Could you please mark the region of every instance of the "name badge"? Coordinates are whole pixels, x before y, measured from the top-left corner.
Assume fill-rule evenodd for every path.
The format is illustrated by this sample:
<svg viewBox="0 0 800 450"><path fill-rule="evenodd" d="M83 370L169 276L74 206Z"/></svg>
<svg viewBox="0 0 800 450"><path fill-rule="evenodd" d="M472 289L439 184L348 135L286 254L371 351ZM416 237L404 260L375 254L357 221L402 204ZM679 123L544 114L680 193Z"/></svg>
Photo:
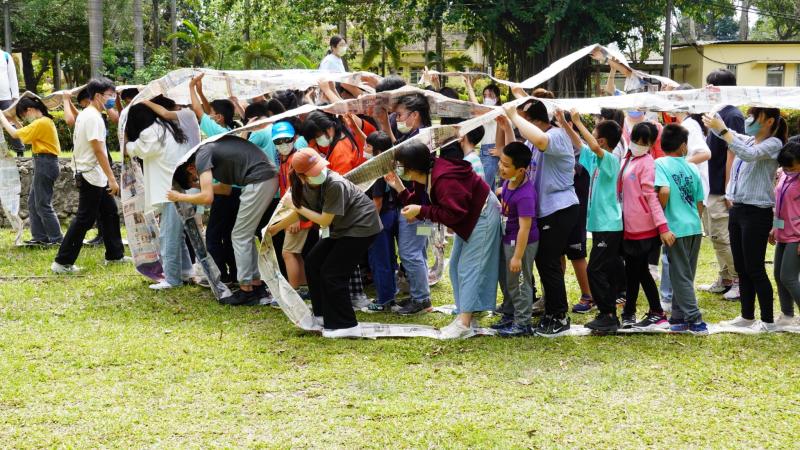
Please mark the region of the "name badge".
<svg viewBox="0 0 800 450"><path fill-rule="evenodd" d="M416 234L419 236L431 236L433 228L433 226L431 225L423 225L421 224L417 226Z"/></svg>
<svg viewBox="0 0 800 450"><path fill-rule="evenodd" d="M773 228L774 228L782 230L784 229L784 220L780 219L776 217L773 221Z"/></svg>
<svg viewBox="0 0 800 450"><path fill-rule="evenodd" d="M325 239L330 237L330 231L329 227L323 227L325 228L320 228L320 235L322 239Z"/></svg>

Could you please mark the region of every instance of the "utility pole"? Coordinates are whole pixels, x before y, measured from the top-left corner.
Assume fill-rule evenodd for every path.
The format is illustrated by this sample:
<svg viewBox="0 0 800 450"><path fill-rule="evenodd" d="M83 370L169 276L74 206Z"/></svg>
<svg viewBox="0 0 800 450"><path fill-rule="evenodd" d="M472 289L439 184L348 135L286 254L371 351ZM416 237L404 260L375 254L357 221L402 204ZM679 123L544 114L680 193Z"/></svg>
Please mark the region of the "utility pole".
<svg viewBox="0 0 800 450"><path fill-rule="evenodd" d="M672 21L673 0L667 0L665 19L664 47L663 64L662 75L668 78L671 78L671 59Z"/></svg>
<svg viewBox="0 0 800 450"><path fill-rule="evenodd" d="M10 14L10 7L9 0L3 0L4 24L4 37L5 51L10 54L12 53L11 33Z"/></svg>

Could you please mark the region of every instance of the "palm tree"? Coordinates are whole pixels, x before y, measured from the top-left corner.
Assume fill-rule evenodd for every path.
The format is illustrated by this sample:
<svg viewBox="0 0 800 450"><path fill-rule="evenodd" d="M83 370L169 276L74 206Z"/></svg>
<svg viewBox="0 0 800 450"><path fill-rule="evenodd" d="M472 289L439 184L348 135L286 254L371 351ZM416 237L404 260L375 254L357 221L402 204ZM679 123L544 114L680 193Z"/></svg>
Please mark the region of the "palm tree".
<svg viewBox="0 0 800 450"><path fill-rule="evenodd" d="M91 76L94 78L101 76L102 66L103 38L103 0L88 0L88 19L90 39L90 58Z"/></svg>
<svg viewBox="0 0 800 450"><path fill-rule="evenodd" d="M142 7L142 0L133 0L133 15L134 37L134 66L137 71L142 68L144 64L143 18Z"/></svg>
<svg viewBox="0 0 800 450"><path fill-rule="evenodd" d="M376 36L371 36L368 40L368 44L362 59L362 68L370 67L375 59L380 56L381 75L386 76L386 63L387 55L390 59L393 67L400 67L402 64L402 59L401 50L403 43L406 38L406 34L402 30L391 31L390 28L387 32Z"/></svg>
<svg viewBox="0 0 800 450"><path fill-rule="evenodd" d="M206 31L201 32L197 26L187 20L183 20L182 23L189 32L176 32L166 37L168 40L173 39L178 39L187 43L189 47L185 54L187 58L191 61L194 67L200 67L214 56L214 48L213 43L215 36L212 32Z"/></svg>
<svg viewBox="0 0 800 450"><path fill-rule="evenodd" d="M249 70L255 68L263 69L270 65L278 65L280 58L280 52L274 43L264 40L254 40L239 44L235 44L229 48L229 53L236 53L241 52L243 57L243 64L245 69Z"/></svg>

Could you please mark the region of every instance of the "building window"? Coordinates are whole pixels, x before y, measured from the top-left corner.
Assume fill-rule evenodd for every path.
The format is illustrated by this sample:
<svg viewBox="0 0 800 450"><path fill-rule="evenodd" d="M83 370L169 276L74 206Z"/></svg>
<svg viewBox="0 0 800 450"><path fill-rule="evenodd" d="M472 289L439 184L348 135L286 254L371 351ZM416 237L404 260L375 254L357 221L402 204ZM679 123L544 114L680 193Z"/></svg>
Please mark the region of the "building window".
<svg viewBox="0 0 800 450"><path fill-rule="evenodd" d="M737 74L737 69L738 65L734 64L728 64L726 67L727 70L731 72L736 76Z"/></svg>
<svg viewBox="0 0 800 450"><path fill-rule="evenodd" d="M767 64L767 75L766 86L779 87L784 85L784 64Z"/></svg>

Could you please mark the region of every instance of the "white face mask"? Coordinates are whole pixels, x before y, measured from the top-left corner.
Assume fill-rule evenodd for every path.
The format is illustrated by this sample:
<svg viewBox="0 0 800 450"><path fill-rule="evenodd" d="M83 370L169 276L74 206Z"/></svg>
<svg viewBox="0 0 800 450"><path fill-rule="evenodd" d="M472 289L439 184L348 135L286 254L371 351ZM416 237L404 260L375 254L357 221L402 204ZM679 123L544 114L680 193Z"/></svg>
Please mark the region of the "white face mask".
<svg viewBox="0 0 800 450"><path fill-rule="evenodd" d="M340 57L345 55L347 51L348 47L346 46L342 46L344 47L337 47L336 50L335 54Z"/></svg>
<svg viewBox="0 0 800 450"><path fill-rule="evenodd" d="M324 134L316 138L316 142L319 147L329 147L331 140L327 135L328 134Z"/></svg>
<svg viewBox="0 0 800 450"><path fill-rule="evenodd" d="M327 168L323 168L323 170L316 176L311 177L307 177L307 180L308 184L315 185L319 185L323 184L327 177L327 173L328 169Z"/></svg>
<svg viewBox="0 0 800 450"><path fill-rule="evenodd" d="M497 99L488 97L484 97L483 101L483 105L490 106L495 106L497 103Z"/></svg>
<svg viewBox="0 0 800 450"><path fill-rule="evenodd" d="M407 122L397 122L397 128L399 132L405 134L410 132L411 131L411 127L410 127L405 123Z"/></svg>
<svg viewBox="0 0 800 450"><path fill-rule="evenodd" d="M642 156L643 155L649 152L649 146L646 146L638 144L634 142L632 142L629 147L630 150L634 157Z"/></svg>
<svg viewBox="0 0 800 450"><path fill-rule="evenodd" d="M282 144L277 144L276 147L279 153L284 156L290 154L293 148L293 143L286 143Z"/></svg>

